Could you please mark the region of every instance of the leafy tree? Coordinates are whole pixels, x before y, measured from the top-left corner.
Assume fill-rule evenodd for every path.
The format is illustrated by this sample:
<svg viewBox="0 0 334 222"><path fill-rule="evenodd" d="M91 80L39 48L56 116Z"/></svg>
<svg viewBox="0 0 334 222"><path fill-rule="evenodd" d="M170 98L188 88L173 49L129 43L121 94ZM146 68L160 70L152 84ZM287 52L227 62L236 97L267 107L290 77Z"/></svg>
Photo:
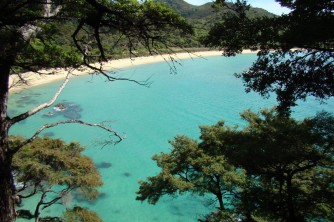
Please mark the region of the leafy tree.
<svg viewBox="0 0 334 222"><path fill-rule="evenodd" d="M220 218L231 219L230 211L233 207L239 193L246 182L246 175L243 169L234 167L226 158L225 151L229 150L230 143L219 139L225 138L228 140L237 133L234 128L227 127L224 122L220 122L214 126L205 126L201 127L201 141L199 144L197 141L185 136L176 136L174 141L170 141L172 148L170 154L162 153L152 158L157 162L157 166L161 168L161 172L157 175L152 177L148 177L146 181L140 181L140 187L138 193L137 200L143 201L147 200L150 204L156 204L161 197L165 195L179 195L188 192L202 196L209 194L215 198L215 203L218 203L218 211L214 215Z"/></svg>
<svg viewBox="0 0 334 222"><path fill-rule="evenodd" d="M80 207L75 207L71 210L69 210L65 212L64 221L67 222L83 222L87 221L92 222L103 222L96 214L96 213Z"/></svg>
<svg viewBox="0 0 334 222"><path fill-rule="evenodd" d="M261 112L262 117L252 112L248 111L241 115L250 124L242 131L245 137L244 141L239 142L240 146L230 155L230 161L237 167L242 167L250 175L257 180L251 184L244 198L248 199L247 203L253 203L256 216L267 216L269 220L280 219L286 221L299 221L314 220L318 217L328 219L334 217L330 210L333 206L331 199L334 195L332 186L333 182L333 146L334 120L333 116L326 113L320 113L315 117L297 121L291 118L281 117L273 112L265 111Z"/></svg>
<svg viewBox="0 0 334 222"><path fill-rule="evenodd" d="M219 211L211 213L206 219L210 221L242 220L247 221L313 221L321 218L323 219L332 220L334 216L332 211L334 194L333 184L334 180L333 160L334 148L333 144L334 134L334 117L326 113L320 113L316 116L299 121L279 115L273 111L264 110L259 113L246 111L240 115L248 124L245 128L241 129L229 127L222 122L212 126L201 127L200 143L184 136L179 136L171 143L173 147L170 154L161 154L153 157L162 171L156 176L148 177L146 181L141 181L137 199L154 204L164 195L176 195L188 191L199 195L214 194L219 204Z"/></svg>
<svg viewBox="0 0 334 222"><path fill-rule="evenodd" d="M276 93L279 104L278 109L283 115L289 115L291 107L296 105L298 99L304 100L309 96L313 96L320 100L324 100L334 95L334 59L333 61L334 32L331 28L334 24L334 5L332 0L306 1L278 0L281 5L289 8L292 11L288 14L277 17L250 18L245 15L249 7L246 1L240 1L236 1L234 12L227 15L219 22L215 24L208 34L202 41L205 45L222 49L224 55L231 56L241 52L244 49L259 50L257 61L246 71L239 75L243 80L247 92L252 90L259 93L263 96L268 97L271 92ZM222 4L223 0L217 0L215 4Z"/></svg>
<svg viewBox="0 0 334 222"><path fill-rule="evenodd" d="M39 200L36 205L35 211L30 215L37 221L41 220L40 216L43 210L52 206L57 203L63 204L66 208L70 208L71 203L66 202L72 191L79 190L81 195L89 199L95 199L98 195L97 187L103 185L100 176L91 159L83 155L84 148L77 143L73 143L67 144L63 141L58 139L51 139L47 138L38 138L31 143L26 145L20 149L14 157L13 162L13 169L15 173L15 180L23 186L18 190L18 197L20 201L33 196L38 196ZM21 143L25 139L17 137L11 137L11 145ZM84 215L85 211L75 208L70 213L80 212Z"/></svg>
<svg viewBox="0 0 334 222"><path fill-rule="evenodd" d="M153 157L157 164L163 170L157 176L149 177L147 182L143 181L140 182L140 189L137 194L138 194L137 200L148 200L149 203L154 204L158 201L161 196L166 194L173 195L186 192L190 192L201 195L208 193L213 194L218 201L219 205L219 209L223 210L227 208L228 203L224 203L224 199L228 198L233 192L238 184L243 184L244 171L236 169L226 161L225 155L216 155L205 151L196 141L184 136L179 136L174 139L176 140L170 142L173 148L170 154L166 154L162 153Z"/></svg>
<svg viewBox="0 0 334 222"><path fill-rule="evenodd" d="M152 53L158 54L171 52L171 46L180 46L177 42L172 41L173 32L177 31L181 34L193 33L191 27L177 14L163 5L149 0L139 2L135 0L118 0L114 1L102 0L69 0L65 1L53 0L31 0L17 1L5 0L0 2L0 60L0 170L1 174L0 187L0 222L15 221L15 199L16 193L12 173L12 158L22 147L36 138L44 129L63 124L75 123L98 127L108 131L116 137L116 142L123 139L115 131L104 125L87 123L81 120L62 121L42 126L34 135L19 146L9 147L8 133L10 128L17 123L39 112L43 109L50 106L57 98L68 81L69 76L50 101L17 116L8 116L8 106L9 76L16 74L21 82L25 82L24 76L19 73L25 71L36 71L53 67L75 68L84 65L94 71L105 76L108 80L129 80L103 71L102 62L111 57L113 51L105 45L105 40L109 38L117 45L117 40L120 36L127 41L127 47L131 54L140 45ZM65 32L56 26L61 23L73 25L73 32ZM62 42L60 36L68 36L72 43L63 47L66 40ZM96 66L90 64L93 62L99 62Z"/></svg>

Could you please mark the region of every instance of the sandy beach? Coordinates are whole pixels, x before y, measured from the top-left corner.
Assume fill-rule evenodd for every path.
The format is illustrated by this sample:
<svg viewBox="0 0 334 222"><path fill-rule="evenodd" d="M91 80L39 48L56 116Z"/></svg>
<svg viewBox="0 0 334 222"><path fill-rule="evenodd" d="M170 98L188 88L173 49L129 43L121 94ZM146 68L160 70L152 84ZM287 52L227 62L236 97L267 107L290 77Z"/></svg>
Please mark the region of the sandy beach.
<svg viewBox="0 0 334 222"><path fill-rule="evenodd" d="M71 78L75 78L77 76L95 73L91 69L83 68L82 69L70 70L60 69L44 70L40 70L39 74L30 72L20 74L21 78L25 79L26 84L17 84L20 78L16 75L12 75L9 82L10 86L10 93L18 92L26 88L40 85L49 83L54 81L59 80L65 79L68 73L71 72ZM222 55L222 51L202 51L204 52L184 53L179 53L168 55L162 55L143 57L130 58L115 60L110 61L103 64L103 70L107 71L110 70L114 70L116 71L123 68L152 63L160 62L165 61L169 61L171 57L177 60L192 58L205 57ZM254 51L244 50L243 53L254 53ZM92 64L98 67L99 67L99 64Z"/></svg>

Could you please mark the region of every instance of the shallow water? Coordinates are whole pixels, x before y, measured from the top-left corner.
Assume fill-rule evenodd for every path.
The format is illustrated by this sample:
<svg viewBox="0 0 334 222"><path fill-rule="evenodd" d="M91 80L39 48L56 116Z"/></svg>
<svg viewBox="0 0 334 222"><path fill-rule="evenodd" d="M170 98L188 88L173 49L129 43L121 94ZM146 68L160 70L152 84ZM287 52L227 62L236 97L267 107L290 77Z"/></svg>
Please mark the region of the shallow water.
<svg viewBox="0 0 334 222"><path fill-rule="evenodd" d="M78 141L87 148L85 154L91 157L97 165L103 178L104 184L100 190L101 194L95 202L87 202L78 197L73 199L73 203L79 202L83 206L96 211L106 221L115 221L119 222L136 221L140 222L153 221L195 221L199 217L212 210L215 206L208 206L209 197L199 197L188 195L178 198L164 197L154 206L136 201L135 193L138 189L137 181L153 175L159 171L151 159L153 155L162 152L168 152L170 147L168 143L175 135L182 134L194 137L199 135L198 125L204 125L213 124L222 119L231 125L244 125L238 114L248 108L255 111L264 107L271 107L276 104L273 96L270 100L264 99L254 93L245 94L243 85L240 79L236 79L233 74L245 70L257 57L253 54L245 54L232 58L214 57L190 59L181 61L181 66L177 66L177 74L171 74L167 63L157 63L120 70L117 75L130 77L140 81L149 78L152 83L150 87L143 87L127 81L107 82L101 77L82 76L74 78L65 89L57 101L73 108L68 113L56 112L52 107L13 127L11 134L20 134L26 136L30 136L45 123L64 119L73 118L91 122L99 122L108 121L109 126L126 136L126 140L115 146L109 146L102 149L100 143L108 134L96 128L74 125L61 126L48 130L43 133L54 138L61 138L67 141ZM51 84L32 88L21 93L11 95L9 104L10 114L14 115L49 99L61 83L56 82ZM326 105L312 99L308 99L306 103L302 102L294 111L293 115L297 118L313 115L320 110L334 111L334 100L329 100ZM65 210L59 206L44 212L47 214Z"/></svg>

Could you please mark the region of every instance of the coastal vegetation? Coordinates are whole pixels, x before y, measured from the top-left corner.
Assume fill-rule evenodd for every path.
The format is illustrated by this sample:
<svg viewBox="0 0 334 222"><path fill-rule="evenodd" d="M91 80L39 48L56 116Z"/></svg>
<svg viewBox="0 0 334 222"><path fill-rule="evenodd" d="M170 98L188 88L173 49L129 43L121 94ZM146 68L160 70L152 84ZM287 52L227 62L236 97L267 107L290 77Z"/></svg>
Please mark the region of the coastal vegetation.
<svg viewBox="0 0 334 222"><path fill-rule="evenodd" d="M243 128L227 126L223 120L212 126L202 126L199 141L185 136L176 136L170 143L172 147L171 152L158 154L153 157L161 171L156 175L141 181L137 199L154 204L164 195L178 195L188 192L198 195L212 196L217 202L217 210L206 216L203 221L279 221L295 222L334 220L332 199L334 199L333 163L334 117L329 113L323 112L299 121L291 117L291 107L296 106L298 100L313 96L323 101L334 95L333 30L328 28L334 24L334 4L332 0L306 2L289 0L277 0L280 4L291 9L291 14L276 16L260 9L252 9L245 0L228 3L223 0L201 6L192 6L181 0L138 1L134 0L71 0L67 1L45 0L7 1L0 2L0 116L0 222L14 221L20 215L40 221L46 220L85 221L101 221L97 214L79 206L70 205L73 192L92 200L98 196L97 188L103 184L99 174L90 158L82 155L84 148L77 143L66 143L61 140L39 137L43 130L65 124L79 124L101 129L110 133L111 137L103 141L103 145L119 143L124 138L108 125L82 121L80 116L43 125L29 138L8 136L11 127L53 105L66 85L72 70L85 67L103 76L109 81L124 80L146 85L146 83L104 72L103 62L115 58L173 53L179 50L197 50L205 47L221 49L224 56L233 56L245 49L258 50L258 60L246 71L236 76L243 80L247 92L254 91L265 97L275 92L279 106L272 110L263 110L258 113L246 111L240 115L249 124ZM60 67L68 71L68 76L53 97L47 102L20 114L8 116L9 75L19 75L17 84L26 84L21 72L31 71L38 74L41 69ZM68 209L62 217L40 218L41 211L57 203L62 204ZM39 198L33 211L18 208L20 201L33 196ZM59 110L66 110L65 106L58 105Z"/></svg>
<svg viewBox="0 0 334 222"><path fill-rule="evenodd" d="M309 96L313 96L322 101L326 100L334 95L334 63L333 59L334 55L334 30L328 29L328 25L334 24L334 3L330 0L307 2L288 0L289 1L278 0L281 5L291 9L291 13L277 17L270 17L250 18L246 16L249 5L244 1L238 1L235 13L230 13L224 20L220 21L214 25L207 36L203 39L203 43L207 46L220 48L226 56L232 56L247 48L255 50L259 50L257 60L249 69L237 76L243 79L247 91L254 91L266 97L271 93L276 93L278 104L277 108L281 114L289 115L290 108L297 105L297 100L304 100ZM218 8L221 1L216 1Z"/></svg>
<svg viewBox="0 0 334 222"><path fill-rule="evenodd" d="M231 127L220 121L216 125L200 127L201 132L200 141L184 136L176 136L171 142L171 153L162 153L155 155L153 159L161 170L157 175L150 177L145 181L141 181L137 199L142 201L146 200L152 204L156 204L163 195L181 195L187 192L213 199L217 206L217 210L206 216L202 221L286 221L290 222L315 221L322 219L326 221L332 221L334 217L332 210L334 206L332 199L334 195L333 183L334 179L333 161L334 117L327 113L320 113L316 116L299 121L292 118L283 117L273 110L262 110L259 114L247 110L240 115L247 122L247 126L241 129L235 126Z"/></svg>
<svg viewBox="0 0 334 222"><path fill-rule="evenodd" d="M38 197L36 207L30 210L22 208L17 211L19 217L40 221L47 220L41 216L42 211L56 204L63 204L69 211L65 213L69 218L78 217L88 210L77 207L71 207L75 194L81 197L89 200L93 200L98 196L98 192L97 188L102 185L102 180L93 162L90 158L83 155L84 148L77 143L73 143L67 144L59 139L53 139L47 137L43 138L37 138L32 142L24 146L14 155L12 168L17 189L17 203L23 203L25 198ZM17 137L10 137L10 147L15 147L26 139ZM58 215L49 215L49 220L53 219L54 221L59 220ZM80 221L85 220L94 221L91 216L86 215L84 219L78 220ZM65 221L78 221L69 219ZM96 219L99 216L95 215Z"/></svg>
<svg viewBox="0 0 334 222"><path fill-rule="evenodd" d="M249 124L242 129L228 126L222 121L212 126L201 126L200 141L184 136L177 136L170 143L172 147L170 153L161 153L153 157L161 171L157 175L149 177L140 183L137 200L146 201L155 205L163 195L179 195L188 192L198 195L211 195L217 203L217 210L206 216L202 221L282 221L293 222L316 221L334 221L332 198L334 198L333 181L334 131L332 114L324 113L298 121L291 117L291 107L296 106L298 100L306 100L310 95L322 101L334 96L334 53L333 48L334 33L326 28L328 24L334 24L334 3L329 0L310 2L278 0L280 4L292 10L289 14L280 16L250 18L247 14L250 7L246 1L237 1L223 19L212 26L207 36L202 39L202 43L209 47L215 47L223 51L224 56L234 56L246 48L259 51L257 61L246 71L236 76L243 79L247 92L254 91L265 97L276 93L278 104L273 111L264 110L259 113L247 111L240 115ZM226 7L225 1L217 0L215 7Z"/></svg>

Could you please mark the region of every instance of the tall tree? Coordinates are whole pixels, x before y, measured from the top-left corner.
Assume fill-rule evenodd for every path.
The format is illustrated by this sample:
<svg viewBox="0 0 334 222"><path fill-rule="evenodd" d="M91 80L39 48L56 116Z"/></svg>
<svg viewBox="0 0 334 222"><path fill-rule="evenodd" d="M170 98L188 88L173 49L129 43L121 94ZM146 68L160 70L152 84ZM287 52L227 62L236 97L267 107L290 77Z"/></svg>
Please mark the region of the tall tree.
<svg viewBox="0 0 334 222"><path fill-rule="evenodd" d="M223 50L224 55L231 56L241 52L245 49L259 50L257 61L246 71L239 75L243 80L247 92L252 90L259 93L263 96L268 97L271 92L276 93L279 104L278 109L283 115L290 115L290 107L295 106L298 99L304 100L309 96L313 96L320 100L325 100L334 95L334 49L334 32L331 28L334 24L334 0L309 1L277 0L281 5L288 8L292 11L288 14L270 18L266 17L258 18L250 18L245 15L249 7L246 1L237 0L235 5L227 16L213 26L208 35L203 39L203 43L211 47L216 47ZM226 1L218 0L215 2L218 6Z"/></svg>
<svg viewBox="0 0 334 222"><path fill-rule="evenodd" d="M332 167L334 163L332 158L334 150L333 144L334 128L334 117L327 113L320 113L312 118L307 118L301 121L297 121L291 118L281 117L274 112L265 110L258 114L248 111L243 113L242 117L248 122L248 126L243 129L243 137L246 139L238 142L239 146L230 153L229 160L237 167L242 167L256 181L252 186L248 187L249 191L243 196L248 203L252 203L253 207L253 214L259 216L265 216L270 220L299 221L312 221L318 218L329 220L334 216L330 211L333 206L331 199L334 194L332 187L334 171Z"/></svg>
<svg viewBox="0 0 334 222"><path fill-rule="evenodd" d="M173 148L169 154L161 154L153 157L162 171L157 176L147 177L147 181L141 181L137 199L154 204L164 195L177 195L187 191L200 195L207 194L214 195L218 201L218 210L207 217L207 221L279 221L294 222L313 221L319 219L332 220L334 216L332 210L334 206L332 200L334 196L333 184L334 124L334 117L326 113L321 113L317 116L299 121L279 115L273 111L264 110L259 113L248 111L242 113L242 117L248 124L245 128L241 129L226 126L223 122L210 126L201 127L200 142L182 136L176 137L175 141L171 142Z"/></svg>
<svg viewBox="0 0 334 222"><path fill-rule="evenodd" d="M104 39L122 36L126 40L130 53L140 44L152 53L169 52L171 46L178 46L177 42L173 42L171 36L177 31L184 34L191 33L192 29L182 18L163 5L149 0L139 2L135 0L119 0L115 1L103 0L70 0L66 1L52 0L31 0L17 1L5 0L0 2L0 58L0 170L1 174L0 187L0 222L6 222L15 220L15 199L16 193L12 173L12 160L15 153L20 150L23 145L32 141L44 129L62 124L75 123L99 127L112 133L118 141L122 139L115 131L101 124L89 124L80 120L63 121L42 126L33 137L16 147L9 147L8 140L9 129L15 124L51 105L57 98L67 82L68 78L51 100L35 108L17 116L8 116L8 103L9 81L10 75L17 74L22 77L19 73L23 71L37 71L42 68L58 67L71 68L77 68L82 64L103 75L109 80L128 80L103 71L102 62L94 67L90 62L101 62L109 58L110 54L105 48ZM77 50L64 47L52 37L56 35L71 35L73 47ZM57 23L70 23L75 27L72 33L58 32Z"/></svg>

